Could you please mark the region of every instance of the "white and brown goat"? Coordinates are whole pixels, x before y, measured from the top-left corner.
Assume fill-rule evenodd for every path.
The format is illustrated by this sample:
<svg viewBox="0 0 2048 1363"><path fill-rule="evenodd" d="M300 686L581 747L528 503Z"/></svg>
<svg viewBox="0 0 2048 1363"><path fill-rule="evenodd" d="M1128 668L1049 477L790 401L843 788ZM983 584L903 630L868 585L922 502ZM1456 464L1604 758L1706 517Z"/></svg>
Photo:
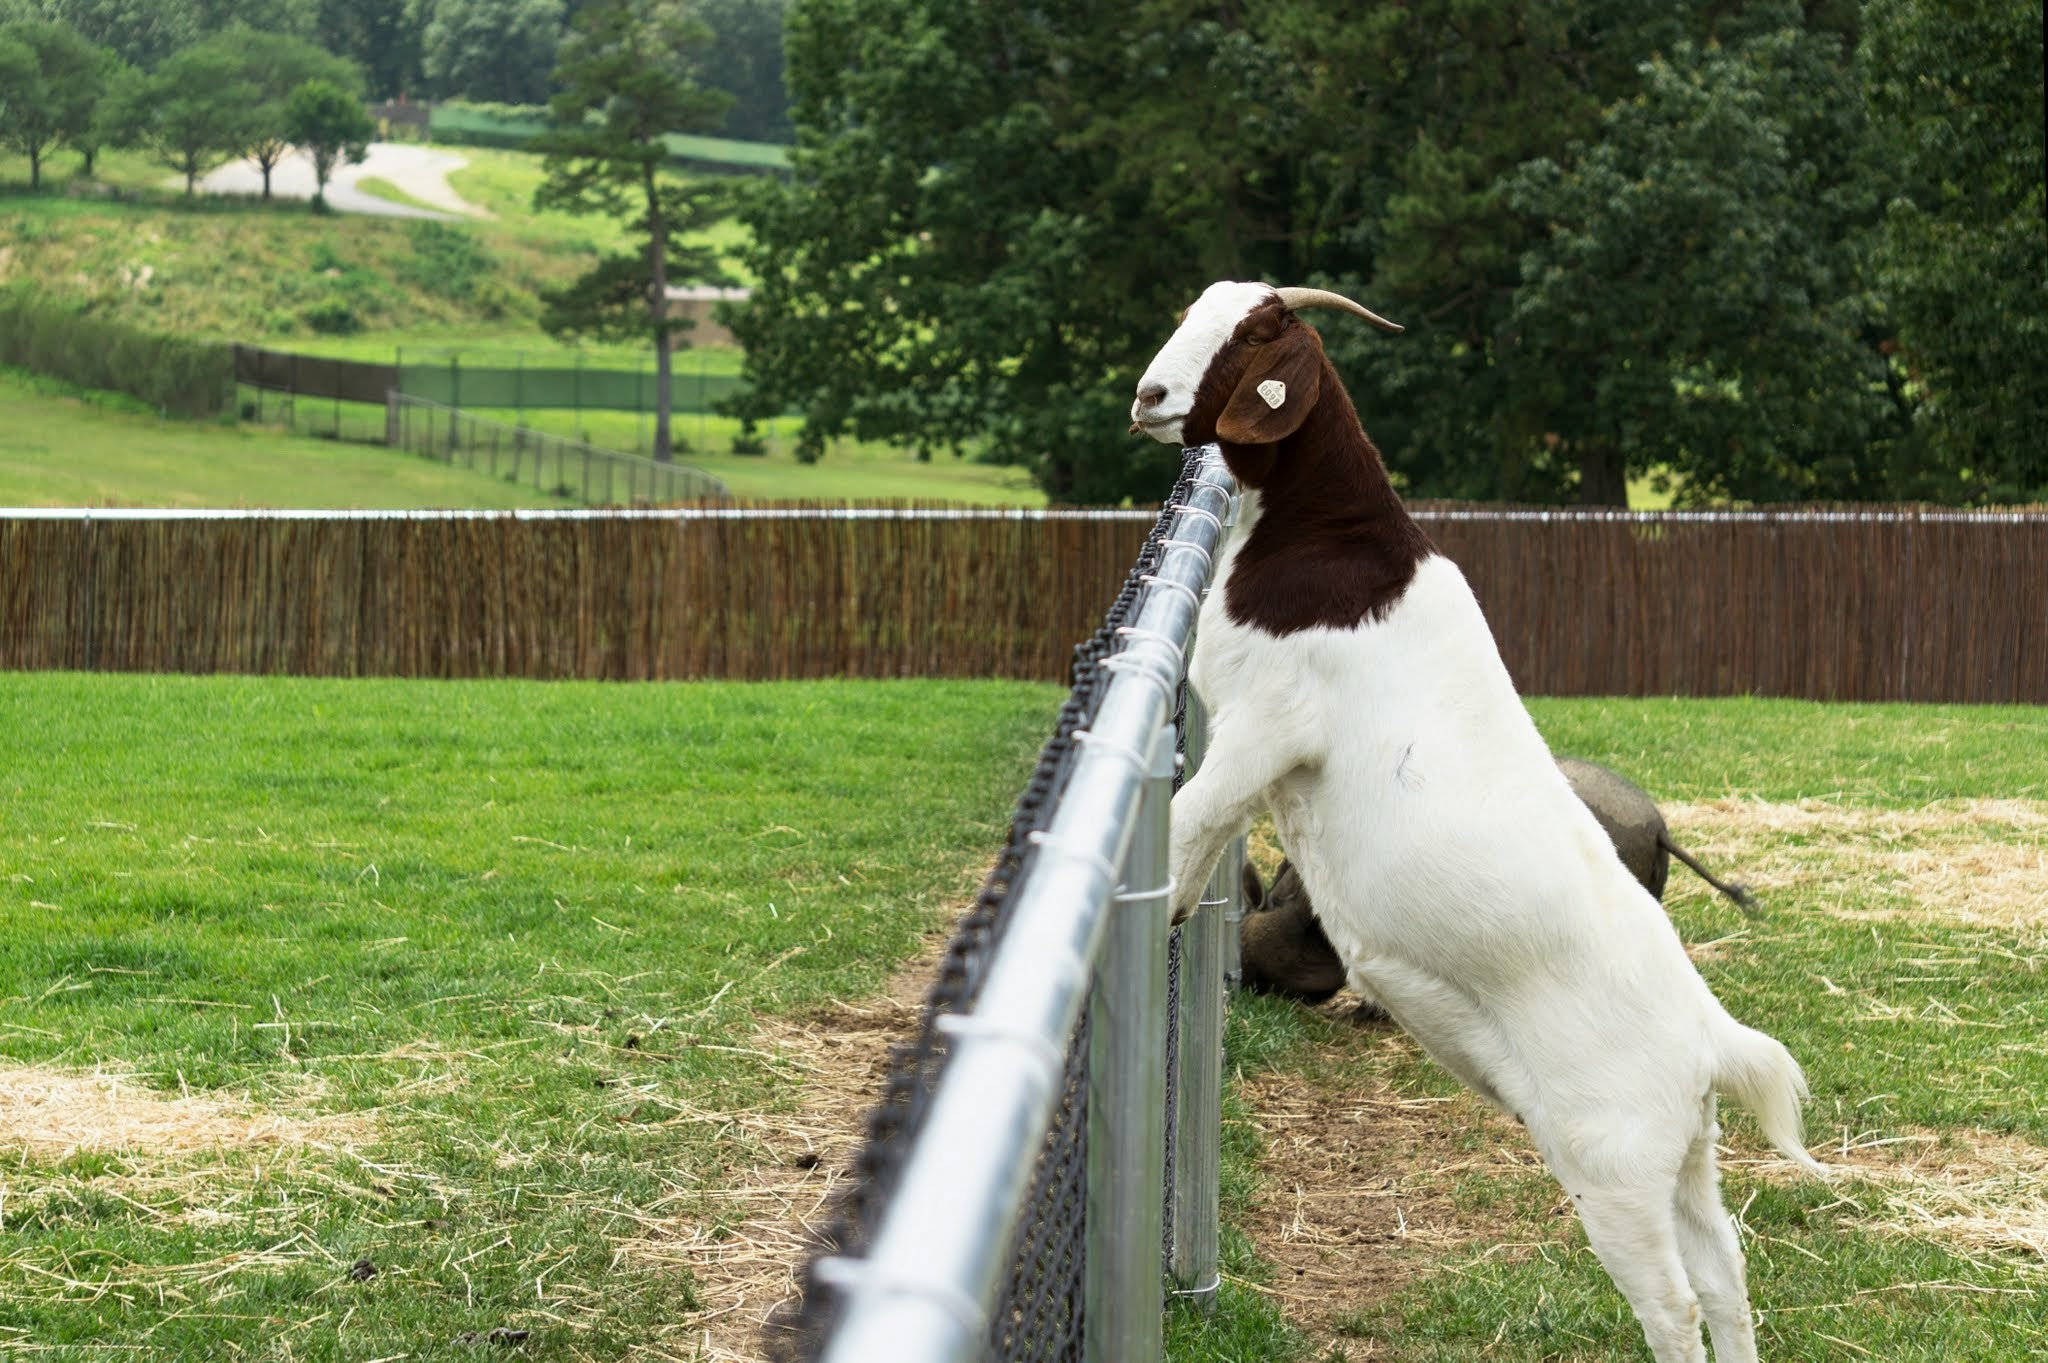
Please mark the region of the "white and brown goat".
<svg viewBox="0 0 2048 1363"><path fill-rule="evenodd" d="M1244 495L1200 619L1190 679L1211 713L1212 735L1202 766L1172 803L1175 919L1191 912L1222 848L1265 806L1348 974L1456 1077L1520 1120L1576 1206L1593 1249L1638 1316L1658 1363L1704 1363L1702 1315L1720 1363L1756 1361L1742 1252L1718 1191L1716 1093L1740 1099L1785 1156L1815 1168L1800 1134L1804 1076L1781 1043L1732 1019L1701 979L1657 902L1623 867L1606 835L1566 782L1519 699L1465 578L1408 516L1314 332L1295 309L1336 306L1397 331L1356 303L1325 292L1225 281L1194 302L1139 382L1132 427L1171 445L1217 442Z"/></svg>

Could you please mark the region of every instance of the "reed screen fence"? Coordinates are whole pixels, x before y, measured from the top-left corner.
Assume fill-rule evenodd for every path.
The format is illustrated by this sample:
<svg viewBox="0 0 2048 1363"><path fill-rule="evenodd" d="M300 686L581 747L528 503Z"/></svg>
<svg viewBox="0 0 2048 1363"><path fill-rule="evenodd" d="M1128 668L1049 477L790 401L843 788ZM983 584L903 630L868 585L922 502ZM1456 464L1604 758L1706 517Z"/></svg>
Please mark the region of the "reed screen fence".
<svg viewBox="0 0 2048 1363"><path fill-rule="evenodd" d="M213 672L628 679L943 676L1063 679L1072 642L1090 634L1153 519L1151 513L702 507L620 512L351 514L341 513L0 512L0 667ZM1421 509L1417 518L1471 579L1518 687L1530 694L1754 694L1817 699L2048 703L2048 512L1543 513Z"/></svg>

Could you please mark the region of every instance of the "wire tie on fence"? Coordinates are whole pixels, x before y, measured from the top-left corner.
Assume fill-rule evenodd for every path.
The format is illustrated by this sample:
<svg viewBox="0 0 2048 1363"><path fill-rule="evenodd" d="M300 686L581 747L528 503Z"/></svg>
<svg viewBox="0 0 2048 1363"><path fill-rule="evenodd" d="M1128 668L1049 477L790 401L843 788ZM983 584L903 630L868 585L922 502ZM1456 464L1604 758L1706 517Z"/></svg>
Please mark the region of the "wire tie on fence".
<svg viewBox="0 0 2048 1363"><path fill-rule="evenodd" d="M1213 557L1208 547L1193 541L1173 538L1159 540L1160 549L1183 549L1199 553L1204 560L1205 576L1213 569Z"/></svg>
<svg viewBox="0 0 2048 1363"><path fill-rule="evenodd" d="M1177 885L1176 881L1170 874L1167 881L1164 885L1152 889L1132 891L1121 891L1111 897L1114 903L1132 903L1145 901L1170 899Z"/></svg>
<svg viewBox="0 0 2048 1363"><path fill-rule="evenodd" d="M1224 523L1221 518L1209 510L1186 503L1172 503L1169 508L1173 512L1189 516L1200 517L1210 522L1220 535L1224 528Z"/></svg>
<svg viewBox="0 0 2048 1363"><path fill-rule="evenodd" d="M1221 1275L1220 1268L1218 1273L1205 1285L1190 1288L1173 1290L1169 1295L1176 1297L1210 1296L1220 1291Z"/></svg>
<svg viewBox="0 0 2048 1363"><path fill-rule="evenodd" d="M1169 716L1178 707L1178 677L1170 682L1158 668L1149 665L1138 658L1128 654L1118 653L1101 660L1099 667L1112 673L1129 673L1151 682L1159 687Z"/></svg>
<svg viewBox="0 0 2048 1363"><path fill-rule="evenodd" d="M1228 905L1231 901L1229 896L1219 898L1203 898L1198 901L1198 907L1203 908Z"/></svg>
<svg viewBox="0 0 2048 1363"><path fill-rule="evenodd" d="M1184 654L1184 645L1176 641L1164 631L1134 625L1118 626L1115 631L1117 638L1141 641L1151 641L1165 645L1177 658Z"/></svg>
<svg viewBox="0 0 2048 1363"><path fill-rule="evenodd" d="M1055 837L1044 830L1035 830L1027 834L1027 843L1043 851L1050 851L1068 856L1088 863L1099 870L1107 881L1114 885L1118 878L1116 869L1105 856L1094 850L1077 845L1069 840Z"/></svg>
<svg viewBox="0 0 2048 1363"><path fill-rule="evenodd" d="M1142 776L1149 776L1151 763L1147 757L1133 746L1098 734L1091 730L1083 728L1074 730L1071 735L1072 740L1091 749L1103 749L1129 759L1135 770Z"/></svg>
<svg viewBox="0 0 2048 1363"><path fill-rule="evenodd" d="M815 1280L846 1293L871 1291L922 1298L938 1307L965 1329L970 1340L979 1340L985 1336L989 1324L986 1309L969 1294L955 1287L891 1273L873 1261L842 1256L826 1256L813 1261L812 1273Z"/></svg>
<svg viewBox="0 0 2048 1363"><path fill-rule="evenodd" d="M1040 1064L1041 1078L1048 1088L1066 1066L1065 1051L1037 1033L980 1015L955 1013L941 1015L934 1023L935 1029L945 1035L971 1039L979 1039L1012 1045L1024 1051Z"/></svg>
<svg viewBox="0 0 2048 1363"><path fill-rule="evenodd" d="M1160 577L1155 574L1144 574L1139 577L1139 582L1153 587L1181 592L1186 595L1198 611L1201 604L1201 594L1194 588L1184 583Z"/></svg>

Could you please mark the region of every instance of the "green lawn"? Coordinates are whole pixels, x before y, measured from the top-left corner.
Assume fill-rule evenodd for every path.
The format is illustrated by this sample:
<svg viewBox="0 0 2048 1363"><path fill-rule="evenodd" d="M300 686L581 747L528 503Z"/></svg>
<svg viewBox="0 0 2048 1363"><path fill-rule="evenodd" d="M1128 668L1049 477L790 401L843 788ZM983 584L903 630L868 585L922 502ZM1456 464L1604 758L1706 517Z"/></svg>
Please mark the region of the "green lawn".
<svg viewBox="0 0 2048 1363"><path fill-rule="evenodd" d="M726 1189L766 1156L758 1131L789 1118L805 1084L801 1062L757 1041L758 1020L870 993L973 893L1061 697L1052 687L1001 683L594 685L0 674L0 1123L6 1247L0 1254L0 1353L178 1360L248 1356L314 1360L444 1356L495 1331L529 1331L511 1356L554 1359L693 1358L701 1331L693 1275L652 1252L680 1237L728 1233Z"/></svg>
<svg viewBox="0 0 2048 1363"><path fill-rule="evenodd" d="M972 890L1060 696L1052 687L1000 684L623 685L15 675L0 686L0 1081L33 1098L122 1081L129 1115L49 1101L1 1159L9 1243L0 1260L0 1341L25 1353L112 1345L145 1360L271 1352L311 1360L433 1354L494 1330L527 1331L522 1357L697 1357L707 1288L649 1237L712 1247L743 1230L746 1190L785 1156L764 1131L815 1122L816 1062L764 1038L827 1001L880 1052L861 1000ZM2037 901L2008 921L1958 915L2043 853L2048 710L1723 701L1536 700L1530 706L1555 747L1622 767L1659 795L1684 840L1759 889L1766 915L1750 923L1677 869L1669 909L1729 1008L1786 1041L1813 1081L1808 1133L1825 1158L1863 1167L1823 1185L1762 1164L1747 1116L1731 1114L1726 1192L1745 1234L1766 1357L2004 1363L2041 1352L2045 1265L2020 1237L2042 1223L2048 942ZM1214 1316L1173 1313L1175 1360L1612 1360L1646 1358L1635 1326L1538 1167L1502 1155L1520 1140L1393 1034L1272 1000L1239 998L1230 1018L1224 1303ZM1359 1139L1344 1186L1409 1201L1414 1235L1332 1237L1299 1277L1258 1236L1318 1209L1296 1199L1318 1148L1268 1150L1272 1132L1320 1102L1323 1139ZM1899 1149L1929 1153L1953 1183L1898 1180ZM160 1116L149 1143L120 1143L136 1105ZM1432 1129L1426 1160L1404 1157L1395 1136ZM1373 1282L1316 1320L1315 1296Z"/></svg>
<svg viewBox="0 0 2048 1363"><path fill-rule="evenodd" d="M1993 1363L2048 1355L2048 1102L2048 882L2048 709L1819 705L1792 702L1578 699L1529 703L1553 748L1620 768L1659 797L1684 844L1759 891L1766 912L1752 923L1676 865L1666 904L1711 984L1736 1016L1778 1036L1803 1062L1814 1093L1806 1114L1809 1143L1848 1171L1824 1183L1772 1164L1747 1113L1724 1104L1726 1202L1740 1213L1764 1358L1820 1363L1852 1358ZM1517 1128L1462 1092L1401 1035L1273 999L1241 998L1233 1006L1228 1259L1225 1309L1210 1319L1175 1316L1175 1358L1545 1362L1648 1359L1639 1330ZM1284 1249L1289 1218L1306 1215L1308 1229ZM1336 1202L1335 1223L1317 1220L1318 1198Z"/></svg>
<svg viewBox="0 0 2048 1363"><path fill-rule="evenodd" d="M257 428L161 419L128 403L103 404L52 391L52 386L0 370L0 506L292 507L297 508L506 508L563 506L561 499L381 447L317 439Z"/></svg>

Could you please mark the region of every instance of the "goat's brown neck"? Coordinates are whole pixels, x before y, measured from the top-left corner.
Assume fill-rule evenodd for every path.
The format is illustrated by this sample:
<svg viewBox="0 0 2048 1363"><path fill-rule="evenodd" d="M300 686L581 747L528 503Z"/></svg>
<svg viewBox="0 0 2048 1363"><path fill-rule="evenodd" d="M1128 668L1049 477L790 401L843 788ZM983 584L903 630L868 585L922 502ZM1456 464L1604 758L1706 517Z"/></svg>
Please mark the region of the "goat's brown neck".
<svg viewBox="0 0 2048 1363"><path fill-rule="evenodd" d="M1225 460L1241 484L1260 493L1260 515L1233 567L1225 598L1234 619L1281 634L1312 627L1345 628L1382 615L1399 599L1421 560L1435 549L1405 509L1336 374L1325 359L1318 399L1299 429L1273 445L1221 445Z"/></svg>

